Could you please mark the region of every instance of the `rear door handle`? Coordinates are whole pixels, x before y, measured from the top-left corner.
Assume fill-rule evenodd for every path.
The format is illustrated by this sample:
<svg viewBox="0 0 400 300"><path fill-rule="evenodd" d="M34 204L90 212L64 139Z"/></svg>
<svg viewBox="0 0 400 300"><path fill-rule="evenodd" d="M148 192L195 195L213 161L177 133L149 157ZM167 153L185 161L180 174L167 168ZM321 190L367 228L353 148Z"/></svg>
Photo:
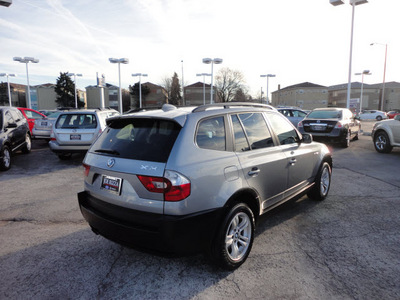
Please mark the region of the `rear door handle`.
<svg viewBox="0 0 400 300"><path fill-rule="evenodd" d="M292 165L296 164L297 160L294 158L292 158L289 162L290 165Z"/></svg>
<svg viewBox="0 0 400 300"><path fill-rule="evenodd" d="M258 175L260 173L260 169L256 168L258 167L254 167L251 169L252 170L248 172L248 174L250 177L254 177Z"/></svg>

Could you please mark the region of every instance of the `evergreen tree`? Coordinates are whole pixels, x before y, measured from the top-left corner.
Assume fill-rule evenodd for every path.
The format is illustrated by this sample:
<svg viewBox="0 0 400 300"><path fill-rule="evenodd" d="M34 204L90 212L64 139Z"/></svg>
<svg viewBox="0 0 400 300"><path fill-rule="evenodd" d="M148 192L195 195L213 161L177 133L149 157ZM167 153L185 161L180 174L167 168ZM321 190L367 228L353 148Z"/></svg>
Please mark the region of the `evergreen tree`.
<svg viewBox="0 0 400 300"><path fill-rule="evenodd" d="M0 105L7 106L9 105L8 94L8 92L7 83L2 83L4 82L0 83Z"/></svg>
<svg viewBox="0 0 400 300"><path fill-rule="evenodd" d="M74 89L75 91L74 83L68 74L68 72L63 73L61 72L60 71L60 75L57 79L56 84L55 91L57 95L56 101L59 106L64 107L75 107L75 100ZM78 104L80 107L79 103Z"/></svg>
<svg viewBox="0 0 400 300"><path fill-rule="evenodd" d="M139 108L140 104L140 97L139 82L138 82L134 84L134 86L129 85L129 91L133 98L134 103L133 104L133 108ZM150 89L146 86L142 84L141 85L142 103L142 107L145 107L145 102L146 96L150 93Z"/></svg>
<svg viewBox="0 0 400 300"><path fill-rule="evenodd" d="M181 105L182 100L181 93L181 87L180 85L178 76L176 72L174 72L174 74L172 78L171 88L171 92L169 100L169 103L175 105Z"/></svg>

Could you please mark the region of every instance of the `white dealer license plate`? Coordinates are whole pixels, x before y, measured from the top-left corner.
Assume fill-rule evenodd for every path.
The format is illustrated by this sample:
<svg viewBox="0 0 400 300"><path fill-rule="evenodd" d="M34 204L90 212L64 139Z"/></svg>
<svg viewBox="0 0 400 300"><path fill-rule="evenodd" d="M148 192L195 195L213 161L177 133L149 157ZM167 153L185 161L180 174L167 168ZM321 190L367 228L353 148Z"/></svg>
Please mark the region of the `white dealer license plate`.
<svg viewBox="0 0 400 300"><path fill-rule="evenodd" d="M70 140L81 140L81 135L79 134L71 134L70 136Z"/></svg>
<svg viewBox="0 0 400 300"><path fill-rule="evenodd" d="M103 189L105 189L111 192L115 193L119 195L121 190L122 183L122 179L120 178L103 175L102 174L101 187Z"/></svg>

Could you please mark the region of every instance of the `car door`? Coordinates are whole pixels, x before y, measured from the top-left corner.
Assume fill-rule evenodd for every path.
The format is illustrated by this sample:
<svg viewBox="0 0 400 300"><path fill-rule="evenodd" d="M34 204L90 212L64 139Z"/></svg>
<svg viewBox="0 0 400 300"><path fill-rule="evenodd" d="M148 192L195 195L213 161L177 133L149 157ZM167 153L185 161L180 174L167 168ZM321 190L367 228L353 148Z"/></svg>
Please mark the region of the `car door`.
<svg viewBox="0 0 400 300"><path fill-rule="evenodd" d="M315 144L309 144L301 143L299 134L292 124L280 115L273 113L266 113L267 120L276 136L279 143L278 147L285 155L287 159L287 167L288 171L287 186L285 197L289 196L300 191L307 186L314 178L319 157L319 154Z"/></svg>
<svg viewBox="0 0 400 300"><path fill-rule="evenodd" d="M262 210L283 199L283 194L286 189L287 185L288 170L287 165L287 158L280 148L275 145L272 137L262 113L240 113L231 115L231 119L233 126L235 152L239 160L245 178L249 186L258 192L262 202Z"/></svg>
<svg viewBox="0 0 400 300"><path fill-rule="evenodd" d="M6 134L11 145L11 149L13 152L15 148L22 143L21 140L23 141L25 138L24 136L18 128L17 121L13 118L11 113L10 110L6 110L4 116L4 131Z"/></svg>

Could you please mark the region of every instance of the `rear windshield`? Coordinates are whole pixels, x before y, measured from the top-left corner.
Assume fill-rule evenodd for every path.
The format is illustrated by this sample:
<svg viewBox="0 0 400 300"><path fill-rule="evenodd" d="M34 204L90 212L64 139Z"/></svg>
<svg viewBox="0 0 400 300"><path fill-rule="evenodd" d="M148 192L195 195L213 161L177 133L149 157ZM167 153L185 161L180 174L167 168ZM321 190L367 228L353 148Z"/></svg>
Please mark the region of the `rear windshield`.
<svg viewBox="0 0 400 300"><path fill-rule="evenodd" d="M55 126L58 129L81 128L92 129L97 127L97 120L95 114L64 114L59 117Z"/></svg>
<svg viewBox="0 0 400 300"><path fill-rule="evenodd" d="M310 112L307 118L322 119L341 119L342 117L342 111L338 110L318 110Z"/></svg>
<svg viewBox="0 0 400 300"><path fill-rule="evenodd" d="M181 128L178 124L172 121L156 119L150 119L139 118L135 119L123 119L113 121L109 126L91 147L90 152L101 153L129 159L141 160L159 162L166 162Z"/></svg>

